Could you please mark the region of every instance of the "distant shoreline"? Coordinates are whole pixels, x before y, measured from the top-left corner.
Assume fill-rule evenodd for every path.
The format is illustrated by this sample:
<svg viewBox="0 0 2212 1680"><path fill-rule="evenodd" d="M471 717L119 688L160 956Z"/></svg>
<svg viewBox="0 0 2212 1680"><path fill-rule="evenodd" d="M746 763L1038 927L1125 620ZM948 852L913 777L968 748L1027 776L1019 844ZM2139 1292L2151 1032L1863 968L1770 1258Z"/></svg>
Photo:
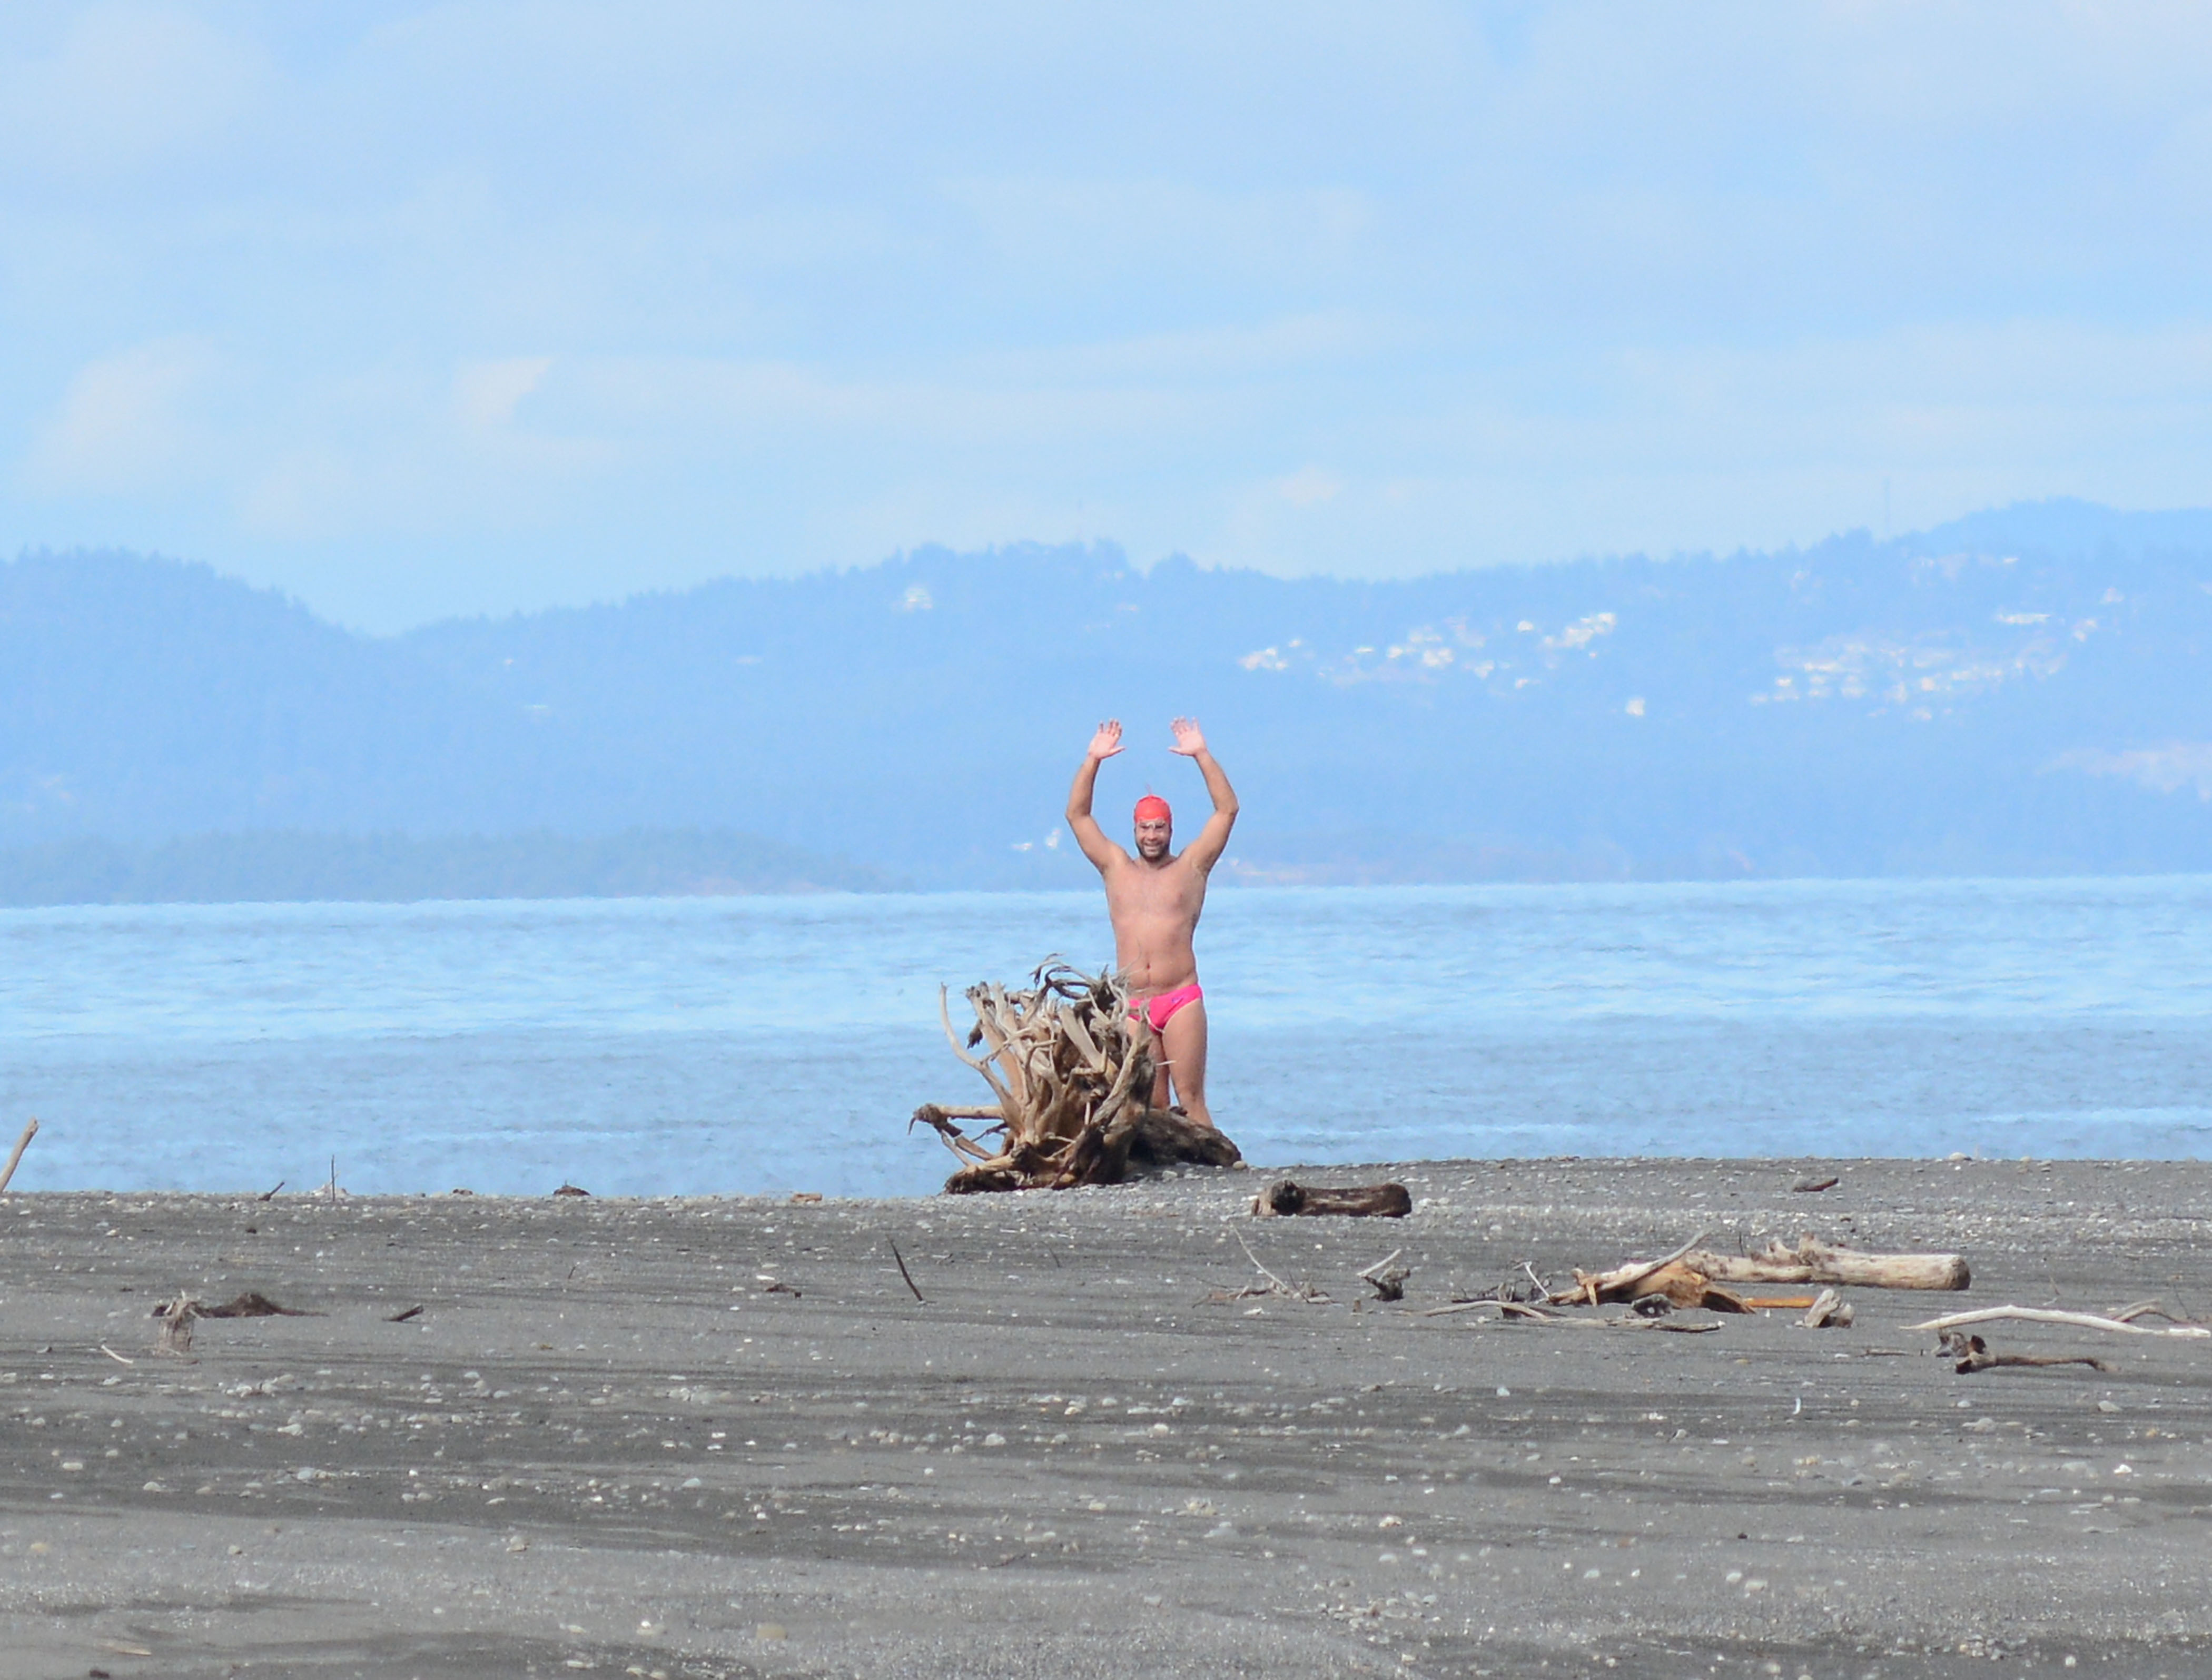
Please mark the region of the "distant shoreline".
<svg viewBox="0 0 2212 1680"><path fill-rule="evenodd" d="M732 897L941 897L974 893L1012 897L1042 893L1096 893L1089 874L1061 882L914 882L832 857L816 861L819 868L756 876L694 876L630 884L544 870L540 879L508 888L483 879L441 884L410 879L322 882L315 887L210 887L195 891L172 884L145 884L158 871L126 871L116 881L97 873L97 864L54 870L40 846L0 850L0 911L272 904L597 904L635 900L728 900ZM1540 892L1551 889L1789 889L1792 887L1969 887L1972 884L2077 884L2212 880L2212 871L2106 871L2103 873L1975 873L1972 876L1496 876L1472 880L1398 876L1384 871L1258 871L1218 875L1213 887L1231 893L1395 893L1504 889ZM101 841L101 857L118 851ZM572 842L580 852L596 842Z"/></svg>

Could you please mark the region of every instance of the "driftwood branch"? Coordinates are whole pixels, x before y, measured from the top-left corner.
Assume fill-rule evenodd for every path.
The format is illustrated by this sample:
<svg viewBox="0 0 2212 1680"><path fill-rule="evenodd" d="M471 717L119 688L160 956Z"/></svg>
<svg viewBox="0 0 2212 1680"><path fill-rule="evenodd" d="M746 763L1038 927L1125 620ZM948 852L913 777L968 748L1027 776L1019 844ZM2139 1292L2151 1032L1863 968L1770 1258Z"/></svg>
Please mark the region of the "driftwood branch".
<svg viewBox="0 0 2212 1680"><path fill-rule="evenodd" d="M1854 1322L1854 1309L1843 1301L1836 1290L1832 1288L1822 1289L1811 1304L1799 1324L1806 1328L1848 1327Z"/></svg>
<svg viewBox="0 0 2212 1680"><path fill-rule="evenodd" d="M1380 1301L1396 1301L1404 1299L1404 1285L1412 1275L1411 1269L1398 1264L1404 1252L1401 1249L1355 1274L1373 1287Z"/></svg>
<svg viewBox="0 0 2212 1680"><path fill-rule="evenodd" d="M1506 1300L1482 1299L1428 1309L1422 1316L1443 1316L1462 1313L1482 1308L1494 1308L1500 1315L1498 1322L1528 1323L1554 1326L1607 1330L1644 1330L1690 1334L1707 1333L1722 1328L1717 1319L1684 1319L1666 1316L1646 1316L1634 1313L1619 1315L1580 1316L1558 1311L1548 1306Z"/></svg>
<svg viewBox="0 0 2212 1680"><path fill-rule="evenodd" d="M2131 1322L2144 1317L2155 1316L2172 1324L2188 1325L2195 1321L2180 1318L2166 1309L2159 1300L2152 1299L2136 1302L2114 1310L2106 1316L2121 1322Z"/></svg>
<svg viewBox="0 0 2212 1680"><path fill-rule="evenodd" d="M1326 1293L1310 1283L1293 1286L1284 1280L1261 1263L1242 1233L1232 1228L1231 1234L1265 1282L1261 1284L1249 1284L1236 1291L1217 1292L1210 1299L1218 1303L1258 1296L1279 1296L1314 1304L1327 1303L1330 1299Z"/></svg>
<svg viewBox="0 0 2212 1680"><path fill-rule="evenodd" d="M895 1240L890 1240L890 1246L901 1276L917 1301L926 1304L925 1298L912 1277Z"/></svg>
<svg viewBox="0 0 2212 1680"><path fill-rule="evenodd" d="M2043 1368L2081 1365L2100 1372L2107 1372L2112 1368L2099 1358L2085 1356L2046 1356L1999 1353L1990 1349L1982 1336L1970 1336L1956 1330L1943 1332L1940 1341L1945 1355L1955 1360L1954 1370L1962 1375L2002 1367Z"/></svg>
<svg viewBox="0 0 2212 1680"><path fill-rule="evenodd" d="M1549 1298L1556 1304L1578 1303L1594 1305L1607 1300L1632 1300L1644 1293L1666 1293L1663 1289L1643 1290L1638 1288L1682 1258L1705 1239L1703 1231L1674 1250L1656 1260L1630 1263L1601 1274L1587 1274L1577 1269L1575 1289L1555 1293Z"/></svg>
<svg viewBox="0 0 2212 1680"><path fill-rule="evenodd" d="M1941 1332L1978 1323L2014 1321L2061 1325L2139 1336L2199 1338L2212 1337L2212 1329L2193 1325L2178 1325L2160 1328L2092 1313L2008 1305L1950 1314L1911 1325L1908 1329Z"/></svg>
<svg viewBox="0 0 2212 1680"><path fill-rule="evenodd" d="M168 1317L180 1313L184 1316L209 1319L253 1318L281 1316L325 1316L313 1311L287 1307L257 1291L244 1291L226 1302L210 1304L186 1295L180 1295L175 1301L153 1309L153 1317Z"/></svg>
<svg viewBox="0 0 2212 1680"><path fill-rule="evenodd" d="M27 1146L39 1130L40 1121L34 1117L30 1119L10 1154L4 1167L0 1168L0 1192L4 1192Z"/></svg>
<svg viewBox="0 0 2212 1680"><path fill-rule="evenodd" d="M1286 1179L1269 1187L1255 1198L1251 1211L1256 1216L1323 1216L1404 1217L1412 1212L1412 1198L1406 1186L1395 1183L1346 1187L1305 1187Z"/></svg>

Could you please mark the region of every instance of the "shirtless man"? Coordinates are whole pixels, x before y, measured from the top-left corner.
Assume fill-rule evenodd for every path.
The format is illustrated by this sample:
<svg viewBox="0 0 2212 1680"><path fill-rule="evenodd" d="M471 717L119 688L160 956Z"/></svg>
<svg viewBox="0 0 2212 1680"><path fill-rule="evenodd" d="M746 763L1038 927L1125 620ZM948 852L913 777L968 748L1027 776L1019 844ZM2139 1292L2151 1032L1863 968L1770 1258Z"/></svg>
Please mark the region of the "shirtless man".
<svg viewBox="0 0 2212 1680"><path fill-rule="evenodd" d="M1172 721L1176 753L1197 761L1214 807L1196 840L1180 854L1170 853L1171 814L1166 801L1148 794L1134 808L1134 858L1106 836L1091 813L1098 765L1123 750L1119 721L1102 723L1074 779L1066 816L1080 849L1103 876L1120 967L1131 989L1132 1010L1151 1030L1158 1067L1152 1105L1167 1107L1170 1089L1194 1123L1213 1125L1205 1099L1207 1016L1197 979L1193 938L1203 907L1208 874L1222 855L1239 810L1236 796L1194 720L1182 717Z"/></svg>

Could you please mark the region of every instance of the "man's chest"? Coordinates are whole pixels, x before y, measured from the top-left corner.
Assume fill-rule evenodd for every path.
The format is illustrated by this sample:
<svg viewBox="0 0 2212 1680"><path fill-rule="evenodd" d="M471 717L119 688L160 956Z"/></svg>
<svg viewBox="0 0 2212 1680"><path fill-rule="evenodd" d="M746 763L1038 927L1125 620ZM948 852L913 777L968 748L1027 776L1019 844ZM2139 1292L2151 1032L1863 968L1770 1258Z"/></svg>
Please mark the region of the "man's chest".
<svg viewBox="0 0 2212 1680"><path fill-rule="evenodd" d="M1194 917L1202 901L1202 882L1190 871L1175 865L1162 870L1136 870L1127 871L1109 887L1115 911L1146 919L1187 919Z"/></svg>

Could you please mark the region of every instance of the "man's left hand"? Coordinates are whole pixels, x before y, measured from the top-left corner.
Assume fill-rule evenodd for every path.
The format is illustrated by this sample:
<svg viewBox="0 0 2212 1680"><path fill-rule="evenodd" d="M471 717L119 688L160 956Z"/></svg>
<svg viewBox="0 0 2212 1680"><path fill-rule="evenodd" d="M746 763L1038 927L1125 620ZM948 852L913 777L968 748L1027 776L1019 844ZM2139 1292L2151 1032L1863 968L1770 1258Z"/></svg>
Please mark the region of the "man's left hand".
<svg viewBox="0 0 2212 1680"><path fill-rule="evenodd" d="M1206 744L1199 724L1193 719L1185 717L1174 719L1170 725L1176 741L1171 750L1177 755L1194 757L1206 751Z"/></svg>

